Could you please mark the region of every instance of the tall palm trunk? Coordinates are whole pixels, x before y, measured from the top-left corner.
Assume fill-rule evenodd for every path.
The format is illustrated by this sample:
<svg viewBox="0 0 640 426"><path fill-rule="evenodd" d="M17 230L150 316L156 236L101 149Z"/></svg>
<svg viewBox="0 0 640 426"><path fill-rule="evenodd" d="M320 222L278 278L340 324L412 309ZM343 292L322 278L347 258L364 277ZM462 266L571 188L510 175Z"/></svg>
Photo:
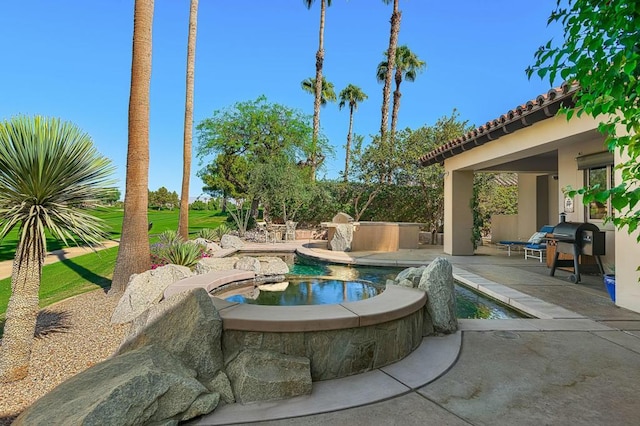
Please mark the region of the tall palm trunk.
<svg viewBox="0 0 640 426"><path fill-rule="evenodd" d="M148 238L148 219L147 215L148 199L149 139L149 93L151 73L152 31L154 0L135 0L130 100L129 105L129 130L123 224L118 254L111 287L111 292L124 292L131 275L145 271L150 268L150 252Z"/></svg>
<svg viewBox="0 0 640 426"><path fill-rule="evenodd" d="M392 116L391 123L391 128L389 140L389 166L388 183L391 183L395 166L394 162L396 146L396 132L397 120L401 96L400 87L402 80L402 70L398 68L395 73L395 83L396 87L393 96Z"/></svg>
<svg viewBox="0 0 640 426"><path fill-rule="evenodd" d="M38 296L41 272L44 259L44 249L41 239L35 238L25 245L20 241L13 264L11 281L12 291L6 313L6 320L0 353L0 383L4 383L23 379L28 373L31 350L35 331L39 304ZM36 231L31 235L39 235Z"/></svg>
<svg viewBox="0 0 640 426"><path fill-rule="evenodd" d="M350 115L349 128L347 138L346 148L344 177L344 182L348 182L348 177L350 157L350 149L352 137L353 117L354 107L352 103L350 106Z"/></svg>
<svg viewBox="0 0 640 426"><path fill-rule="evenodd" d="M313 128L312 144L311 165L311 175L312 181L315 181L315 176L318 163L317 156L316 154L319 134L320 116L320 110L322 94L322 72L324 56L324 47L323 49L324 37L325 14L326 8L326 0L321 0L321 10L319 36L319 47L316 56L316 75L315 80L316 84L315 89Z"/></svg>
<svg viewBox="0 0 640 426"><path fill-rule="evenodd" d="M185 240L188 240L189 214L189 189L191 168L192 146L193 112L194 84L195 62L195 53L197 25L198 0L191 0L190 7L189 30L187 51L186 92L185 108L184 131L183 156L183 171L178 230L179 235Z"/></svg>
<svg viewBox="0 0 640 426"><path fill-rule="evenodd" d="M401 16L401 11L399 11L399 0L394 0L393 11L390 22L391 23L389 45L387 56L388 66L388 71L384 82L381 127L380 133L381 135L381 140L384 144L388 126L389 100L391 94L392 72L395 66L396 55L398 36L400 28Z"/></svg>

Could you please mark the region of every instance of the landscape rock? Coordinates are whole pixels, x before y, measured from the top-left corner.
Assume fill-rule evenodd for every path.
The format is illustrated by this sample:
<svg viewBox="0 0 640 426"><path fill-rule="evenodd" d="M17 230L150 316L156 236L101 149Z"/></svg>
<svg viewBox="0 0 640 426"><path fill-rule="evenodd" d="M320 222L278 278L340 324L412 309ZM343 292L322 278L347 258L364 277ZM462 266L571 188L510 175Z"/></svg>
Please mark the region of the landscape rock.
<svg viewBox="0 0 640 426"><path fill-rule="evenodd" d="M207 291L202 288L196 288L189 291L176 294L149 309L134 321L128 336L115 354L120 355L148 345L153 345L166 351L176 357L187 367L196 371L198 380L204 383L214 378L224 365L221 344L222 321Z"/></svg>
<svg viewBox="0 0 640 426"><path fill-rule="evenodd" d="M195 240L191 240L194 244L198 244L204 247L207 253L213 253L222 249L219 245L212 241L207 240L203 238L196 238Z"/></svg>
<svg viewBox="0 0 640 426"><path fill-rule="evenodd" d="M237 249L241 249L244 245L244 243L239 237L228 234L226 234L222 236L221 241L221 247L224 249L233 248Z"/></svg>
<svg viewBox="0 0 640 426"><path fill-rule="evenodd" d="M226 270L233 270L238 259L237 257L223 257L221 258L203 258L199 260L194 269L196 274L204 274L215 271Z"/></svg>
<svg viewBox="0 0 640 426"><path fill-rule="evenodd" d="M353 224L338 224L335 228L335 232L332 239L329 243L330 250L335 251L341 251L346 252L351 250L351 245L353 238Z"/></svg>
<svg viewBox="0 0 640 426"><path fill-rule="evenodd" d="M249 402L275 400L310 394L312 389L310 362L308 358L296 356L291 356L269 351L253 350L241 351L227 366L227 373L231 381L235 396L237 401L244 404Z"/></svg>
<svg viewBox="0 0 640 426"><path fill-rule="evenodd" d="M170 264L138 274L132 275L125 291L114 311L110 323L117 324L129 322L133 320L147 309L160 301L166 288L170 285L182 279L187 278L193 275L190 269L184 266L174 265Z"/></svg>
<svg viewBox="0 0 640 426"><path fill-rule="evenodd" d="M260 291L273 292L279 292L284 291L288 288L289 284L289 282L284 281L286 282L282 282L267 284L259 285L258 288Z"/></svg>
<svg viewBox="0 0 640 426"><path fill-rule="evenodd" d="M288 266L285 261L278 257L263 256L257 258L260 263L260 275L285 275L290 271Z"/></svg>
<svg viewBox="0 0 640 426"><path fill-rule="evenodd" d="M404 270L399 273L395 279L399 286L400 285L414 288L418 288L421 278L427 266L421 266L419 267L411 267ZM411 284L407 286L407 283L401 284L404 280L408 280Z"/></svg>
<svg viewBox="0 0 640 426"><path fill-rule="evenodd" d="M35 402L20 415L13 424L34 426L51 425L53 419L58 424L81 425L124 425L161 423L170 424L175 417L186 421L190 413L205 414L205 410L211 407L213 397L203 397L210 392L194 378L195 372L185 366L178 360L162 349L151 345L104 361L72 377ZM202 403L209 401L208 405Z"/></svg>
<svg viewBox="0 0 640 426"><path fill-rule="evenodd" d="M224 371L220 371L213 379L205 384L205 385L210 391L218 393L222 402L227 404L234 403L235 399L229 378Z"/></svg>
<svg viewBox="0 0 640 426"><path fill-rule="evenodd" d="M240 257L235 264L234 269L250 271L256 272L254 273L259 274L261 269L261 263L257 258L248 256Z"/></svg>
<svg viewBox="0 0 640 426"><path fill-rule="evenodd" d="M458 328L458 324L456 312L456 303L455 290L451 264L445 258L439 257L432 261L424 271L418 287L427 293L427 301L425 308L428 314L428 319L425 315L425 324L430 317L435 332L448 334L456 332Z"/></svg>
<svg viewBox="0 0 640 426"><path fill-rule="evenodd" d="M346 213L342 212L338 212L332 219L332 222L335 223L343 223L341 224L352 223L354 220L354 218Z"/></svg>
<svg viewBox="0 0 640 426"><path fill-rule="evenodd" d="M193 418L199 416L210 413L218 406L220 399L220 393L211 393L209 394L202 394L198 396L184 414L180 418L181 421L185 421Z"/></svg>

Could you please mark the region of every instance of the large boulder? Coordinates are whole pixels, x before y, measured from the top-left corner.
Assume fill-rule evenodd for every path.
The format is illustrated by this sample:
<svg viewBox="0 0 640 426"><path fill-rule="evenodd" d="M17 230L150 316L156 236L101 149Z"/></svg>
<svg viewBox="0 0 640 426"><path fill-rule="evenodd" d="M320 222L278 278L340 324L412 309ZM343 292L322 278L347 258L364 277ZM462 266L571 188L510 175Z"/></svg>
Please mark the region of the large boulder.
<svg viewBox="0 0 640 426"><path fill-rule="evenodd" d="M333 237L329 243L330 250L335 251L341 251L346 252L351 250L351 246L353 238L353 225L349 223L350 224L340 224L336 225L335 230Z"/></svg>
<svg viewBox="0 0 640 426"><path fill-rule="evenodd" d="M235 264L234 269L250 271L255 272L256 274L260 273L261 267L261 262L257 258L249 256L246 256L239 258Z"/></svg>
<svg viewBox="0 0 640 426"><path fill-rule="evenodd" d="M420 267L411 267L406 269L402 271L396 276L395 280L395 284L401 286L413 288L418 288L419 283L426 268L426 266L422 266Z"/></svg>
<svg viewBox="0 0 640 426"><path fill-rule="evenodd" d="M182 279L187 278L193 275L190 269L184 266L174 265L170 264L138 274L132 275L125 291L114 311L111 320L113 324L125 323L133 320L144 311L160 301L166 288L170 285Z"/></svg>
<svg viewBox="0 0 640 426"><path fill-rule="evenodd" d="M222 369L224 364L221 346L222 321L207 291L202 288L196 288L189 291L176 294L147 310L134 321L129 334L115 354L120 355L150 345L161 348L181 360L184 365L196 371L198 380L204 383L214 378L217 372Z"/></svg>
<svg viewBox="0 0 640 426"><path fill-rule="evenodd" d="M226 234L222 236L221 241L221 245L223 249L233 248L236 249L241 249L244 245L244 243L239 237L228 234Z"/></svg>
<svg viewBox="0 0 640 426"><path fill-rule="evenodd" d="M431 320L435 332L448 334L456 332L458 328L458 324L456 312L456 300L454 283L451 264L444 258L439 257L430 263L423 273L419 283L418 288L427 293L427 302L425 306L426 314Z"/></svg>
<svg viewBox="0 0 640 426"><path fill-rule="evenodd" d="M199 260L194 269L197 275L204 274L215 271L226 270L233 270L238 259L237 257L225 257L219 258L203 258Z"/></svg>
<svg viewBox="0 0 640 426"><path fill-rule="evenodd" d="M260 275L284 275L289 273L289 268L285 261L278 257L272 257L265 256L257 258L260 263Z"/></svg>
<svg viewBox="0 0 640 426"><path fill-rule="evenodd" d="M200 245L204 247L207 253L211 254L220 250L222 250L220 246L214 242L203 238L197 238L193 240L189 240L189 242Z"/></svg>
<svg viewBox="0 0 640 426"><path fill-rule="evenodd" d="M269 351L253 350L245 350L239 354L227 366L227 373L231 381L236 400L241 403L282 399L302 395L310 395L312 388L310 362L308 358L295 356L291 356Z"/></svg>
<svg viewBox="0 0 640 426"><path fill-rule="evenodd" d="M195 372L188 368L166 351L154 346L148 346L117 357L111 358L72 377L35 402L18 417L13 424L31 426L56 424L75 425L132 425L136 424L169 423L179 420L187 420L196 416L211 412L217 406L219 395L212 393L194 378Z"/></svg>

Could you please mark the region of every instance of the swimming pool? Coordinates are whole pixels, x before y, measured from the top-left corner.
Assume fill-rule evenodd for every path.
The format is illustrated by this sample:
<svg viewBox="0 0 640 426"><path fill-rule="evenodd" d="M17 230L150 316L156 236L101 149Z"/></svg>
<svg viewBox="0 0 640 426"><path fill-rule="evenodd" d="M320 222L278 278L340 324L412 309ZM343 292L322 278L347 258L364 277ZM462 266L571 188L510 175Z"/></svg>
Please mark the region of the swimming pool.
<svg viewBox="0 0 640 426"><path fill-rule="evenodd" d="M388 280L394 279L404 268L353 266L330 264L315 261L289 253L271 253L267 254L257 253L241 253L247 256L279 256L289 265L290 272L287 276L287 284L277 288L266 286L257 287L245 286L219 296L231 302L266 305L290 306L340 303L361 300L375 296L383 291ZM467 319L495 319L524 318L524 315L456 282L456 297L457 317Z"/></svg>

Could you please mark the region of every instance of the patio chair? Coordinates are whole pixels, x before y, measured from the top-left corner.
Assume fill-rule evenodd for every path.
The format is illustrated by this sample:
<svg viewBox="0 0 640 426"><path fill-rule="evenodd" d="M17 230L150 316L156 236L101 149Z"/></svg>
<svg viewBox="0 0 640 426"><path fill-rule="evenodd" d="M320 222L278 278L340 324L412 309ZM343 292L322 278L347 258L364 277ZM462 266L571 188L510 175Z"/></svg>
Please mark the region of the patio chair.
<svg viewBox="0 0 640 426"><path fill-rule="evenodd" d="M296 239L295 230L296 230L297 222L289 221L287 221L285 225L286 225L285 234L285 240L288 241L293 241Z"/></svg>
<svg viewBox="0 0 640 426"><path fill-rule="evenodd" d="M510 257L512 248L522 248L525 252L525 259L532 258L538 259L541 263L545 251L546 253L546 242L543 241L547 234L553 233L554 226L548 225L544 225L539 231L534 233L529 239L528 241L517 241L507 240L499 241L497 245L500 247L506 247Z"/></svg>

